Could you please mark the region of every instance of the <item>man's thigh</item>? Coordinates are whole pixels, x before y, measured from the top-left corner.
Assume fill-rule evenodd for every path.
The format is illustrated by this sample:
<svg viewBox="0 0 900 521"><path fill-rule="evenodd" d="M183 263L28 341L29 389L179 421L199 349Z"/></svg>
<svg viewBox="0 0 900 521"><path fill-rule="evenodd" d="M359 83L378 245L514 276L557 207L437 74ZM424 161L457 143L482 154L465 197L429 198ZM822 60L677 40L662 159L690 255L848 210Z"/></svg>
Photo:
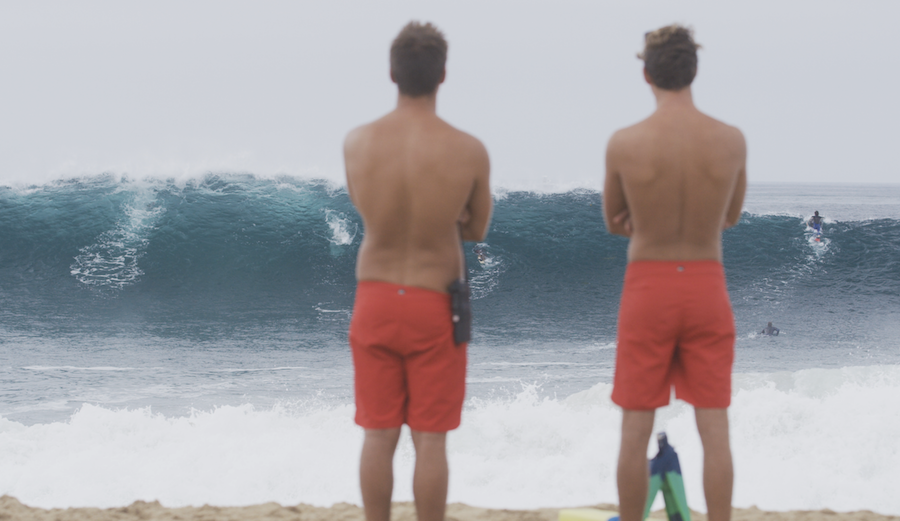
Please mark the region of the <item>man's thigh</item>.
<svg viewBox="0 0 900 521"><path fill-rule="evenodd" d="M735 325L723 274L700 278L687 290L689 294L684 309L684 330L678 346L676 363L673 369L673 381L676 391L676 396L699 408L723 408L730 405L731 389L731 373L734 359Z"/></svg>
<svg viewBox="0 0 900 521"><path fill-rule="evenodd" d="M405 379L403 361L401 357L377 345L352 342L352 349L354 364L354 385L356 408L355 422L366 429L384 429L399 428L405 421L407 413L408 392Z"/></svg>
<svg viewBox="0 0 900 521"><path fill-rule="evenodd" d="M426 432L445 432L457 428L460 423L462 408L465 396L465 385L467 358L467 344L455 345L452 336L452 328L448 328L447 334L439 339L428 349L406 358L406 376L409 395L407 422L411 429Z"/></svg>
<svg viewBox="0 0 900 521"><path fill-rule="evenodd" d="M667 270L677 274L677 264L665 262L637 262L629 265L620 304L617 337L616 363L612 401L626 409L649 410L668 405L671 391L670 369L680 329L680 292Z"/></svg>

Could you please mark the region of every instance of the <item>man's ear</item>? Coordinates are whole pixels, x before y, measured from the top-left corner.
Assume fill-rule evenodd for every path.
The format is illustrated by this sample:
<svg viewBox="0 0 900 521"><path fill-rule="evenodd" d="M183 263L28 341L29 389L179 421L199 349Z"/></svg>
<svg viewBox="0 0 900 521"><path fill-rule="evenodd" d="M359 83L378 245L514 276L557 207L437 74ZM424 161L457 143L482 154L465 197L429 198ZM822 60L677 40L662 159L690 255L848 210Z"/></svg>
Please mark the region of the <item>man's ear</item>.
<svg viewBox="0 0 900 521"><path fill-rule="evenodd" d="M443 68L441 76L439 83L440 84L441 84L445 81L446 77L446 67Z"/></svg>
<svg viewBox="0 0 900 521"><path fill-rule="evenodd" d="M647 71L646 66L644 69L643 67L643 72L644 78L646 82L647 83L651 85L655 85L654 84Z"/></svg>
<svg viewBox="0 0 900 521"><path fill-rule="evenodd" d="M390 76L391 80L393 83L397 83L397 81L395 77L393 69L391 69L390 72Z"/></svg>

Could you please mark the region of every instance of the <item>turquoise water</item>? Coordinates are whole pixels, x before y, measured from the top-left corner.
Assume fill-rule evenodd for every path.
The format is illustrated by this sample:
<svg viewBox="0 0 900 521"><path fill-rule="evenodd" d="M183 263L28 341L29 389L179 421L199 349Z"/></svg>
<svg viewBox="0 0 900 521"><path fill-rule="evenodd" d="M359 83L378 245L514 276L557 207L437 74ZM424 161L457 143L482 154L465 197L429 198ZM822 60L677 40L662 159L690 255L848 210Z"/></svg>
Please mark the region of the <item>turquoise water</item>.
<svg viewBox="0 0 900 521"><path fill-rule="evenodd" d="M151 405L166 413L248 402L267 405L289 398L313 396L343 404L352 397L351 363L345 340L354 293L354 263L363 230L343 188L294 178L258 179L251 176L210 176L184 186L161 180L134 181L103 177L65 181L24 190L0 189L0 415L27 422L64 419L84 403L136 407ZM740 225L724 233L725 264L739 336L736 372L900 363L897 312L900 307L900 221L894 215L899 198L880 188L834 187L816 196L807 187L752 187ZM538 383L547 396L565 396L611 380L618 299L625 265L626 240L605 233L599 192L577 191L557 194L507 193L498 198L489 237L480 247L489 258L480 264L468 245L474 298L475 331L470 353L470 396L484 397L519 391L522 384ZM823 242L812 243L803 223L814 202L827 218ZM778 339L755 335L770 320L782 330Z"/></svg>

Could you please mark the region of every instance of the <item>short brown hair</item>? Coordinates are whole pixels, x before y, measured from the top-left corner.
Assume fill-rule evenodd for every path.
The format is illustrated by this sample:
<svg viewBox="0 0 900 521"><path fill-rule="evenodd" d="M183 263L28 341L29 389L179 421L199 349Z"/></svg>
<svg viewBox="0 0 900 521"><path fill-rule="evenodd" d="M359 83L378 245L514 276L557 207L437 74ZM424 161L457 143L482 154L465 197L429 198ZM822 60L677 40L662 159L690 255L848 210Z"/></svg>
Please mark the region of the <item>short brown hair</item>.
<svg viewBox="0 0 900 521"><path fill-rule="evenodd" d="M645 49L637 56L645 62L645 69L654 85L665 90L680 90L692 83L697 71L697 55L696 50L701 47L694 42L692 30L677 24L673 24L645 34Z"/></svg>
<svg viewBox="0 0 900 521"><path fill-rule="evenodd" d="M397 84L401 93L412 97L416 97L433 93L441 81L443 76L447 53L447 43L442 33L431 23L422 24L416 21L412 21L403 28L392 43L390 54L390 61L392 76Z"/></svg>

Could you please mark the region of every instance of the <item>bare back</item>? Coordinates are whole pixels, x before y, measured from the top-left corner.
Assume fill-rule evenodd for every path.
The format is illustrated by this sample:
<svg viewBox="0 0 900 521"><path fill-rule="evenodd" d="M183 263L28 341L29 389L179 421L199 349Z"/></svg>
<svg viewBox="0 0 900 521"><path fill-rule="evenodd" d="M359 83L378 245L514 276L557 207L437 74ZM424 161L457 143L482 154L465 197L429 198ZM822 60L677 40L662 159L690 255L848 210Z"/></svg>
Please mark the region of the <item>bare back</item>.
<svg viewBox="0 0 900 521"><path fill-rule="evenodd" d="M482 240L486 233L492 206L489 185L489 160L484 146L475 138L450 126L430 110L414 103L419 99L414 97L409 105L398 104L398 109L374 122L356 129L349 134L345 143L345 159L348 189L352 200L362 217L365 231L357 262L357 279L383 281L446 292L448 287L461 273L460 222L464 240Z"/></svg>
<svg viewBox="0 0 900 521"><path fill-rule="evenodd" d="M604 212L610 232L630 237L628 260L722 260L721 230L737 223L740 215L746 183L746 147L741 131L700 113L692 103L663 105L647 119L633 126L618 131L610 140L607 151L607 171L604 192ZM616 215L627 216L617 220Z"/></svg>

